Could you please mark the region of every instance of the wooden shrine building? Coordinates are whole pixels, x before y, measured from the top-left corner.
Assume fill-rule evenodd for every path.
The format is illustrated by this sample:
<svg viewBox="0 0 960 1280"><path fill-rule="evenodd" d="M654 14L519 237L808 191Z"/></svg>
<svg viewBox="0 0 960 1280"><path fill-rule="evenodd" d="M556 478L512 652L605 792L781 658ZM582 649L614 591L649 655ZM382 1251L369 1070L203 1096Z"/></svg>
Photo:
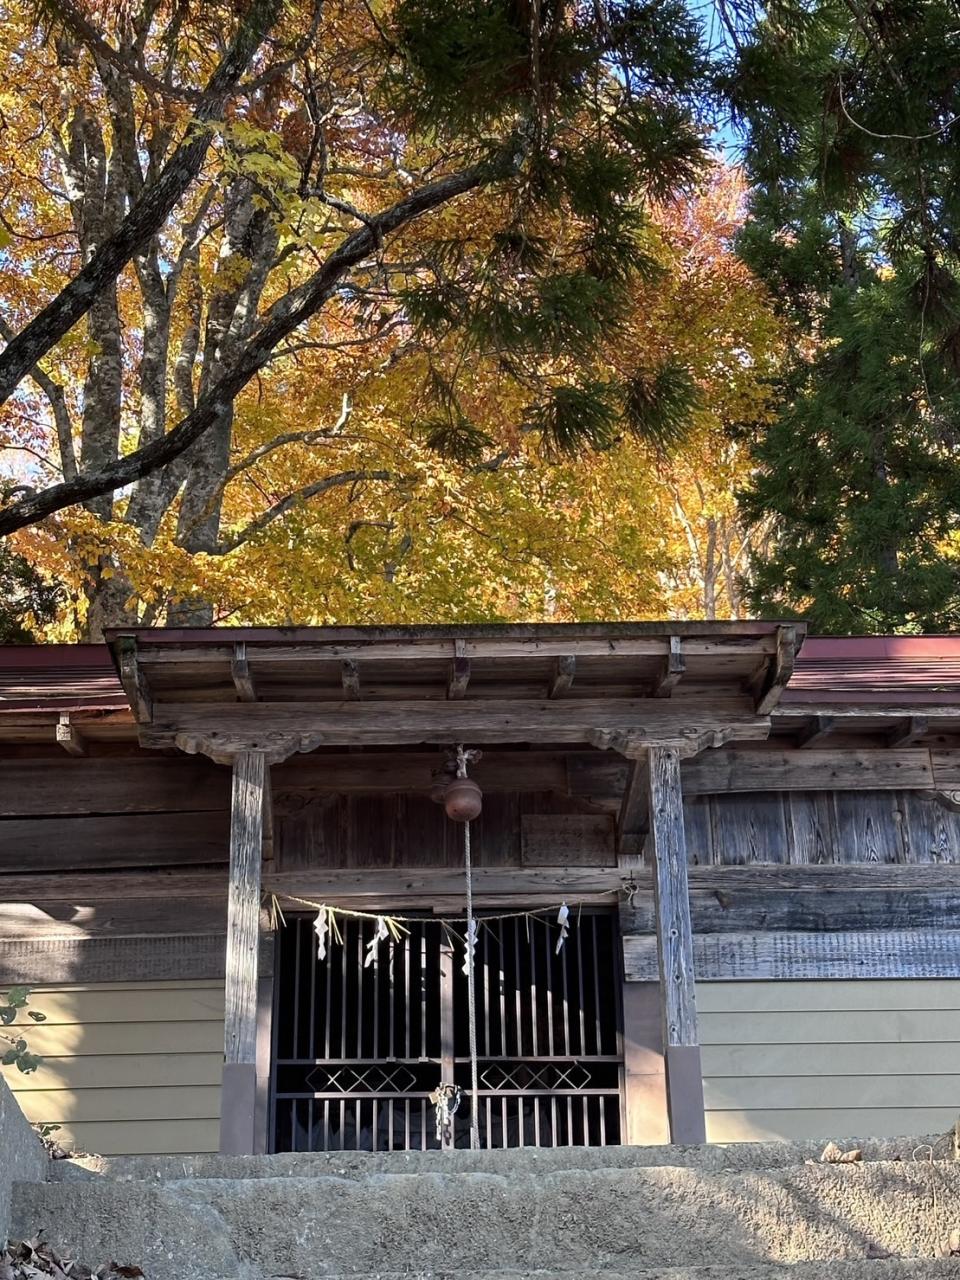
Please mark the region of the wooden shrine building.
<svg viewBox="0 0 960 1280"><path fill-rule="evenodd" d="M479 923L473 956L480 1143L491 1147L932 1133L949 1127L960 1107L960 638L807 639L797 624L731 623L115 631L104 645L0 649L0 986L25 983L46 1020L26 1032L43 1065L33 1076L7 1076L30 1119L60 1124L68 1146L105 1153L421 1148L468 1143L471 1118L463 825L447 818L444 802L461 745L484 802L470 829L472 896ZM432 1096L442 1082L463 1090L459 1110L438 1127Z"/></svg>

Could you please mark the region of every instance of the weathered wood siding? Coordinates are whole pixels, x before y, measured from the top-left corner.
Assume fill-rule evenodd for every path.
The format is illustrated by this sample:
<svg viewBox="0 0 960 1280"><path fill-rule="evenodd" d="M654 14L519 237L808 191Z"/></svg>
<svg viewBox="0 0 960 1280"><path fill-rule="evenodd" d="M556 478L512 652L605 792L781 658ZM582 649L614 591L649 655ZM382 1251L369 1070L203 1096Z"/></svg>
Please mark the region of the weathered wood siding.
<svg viewBox="0 0 960 1280"><path fill-rule="evenodd" d="M463 861L462 828L446 818L443 807L422 794L334 794L302 793L280 788L275 794L275 866L278 871L295 871L313 867L354 869L396 867L460 867ZM475 864L480 867L505 867L527 865L616 865L613 814L583 814L581 804L554 793L504 793L485 794L482 815L473 823L471 840Z"/></svg>
<svg viewBox="0 0 960 1280"><path fill-rule="evenodd" d="M912 981L698 983L697 994L709 1142L942 1134L955 1123L960 1105L960 981Z"/></svg>
<svg viewBox="0 0 960 1280"><path fill-rule="evenodd" d="M881 791L842 791L745 792L687 798L685 807L689 861L698 865L841 863L919 863L960 862L960 816L922 793L901 790Z"/></svg>
<svg viewBox="0 0 960 1280"><path fill-rule="evenodd" d="M26 1077L10 1067L3 1071L30 1121L61 1124L59 1139L75 1149L105 1154L187 1154L217 1150L221 1071L223 1056L223 982L186 982L112 983L32 989L31 1007L46 1014L47 1022L25 1029L31 1050L44 1056L42 1068Z"/></svg>
<svg viewBox="0 0 960 1280"><path fill-rule="evenodd" d="M901 790L745 792L687 797L684 805L688 858L692 865L859 863L960 863L960 816L920 792ZM319 867L459 866L462 860L459 829L445 820L442 808L422 795L324 795L285 791L277 796L276 867L282 871ZM548 792L523 795L504 793L487 795L474 834L477 866L556 865L594 865L612 860L612 814L583 814L583 803Z"/></svg>

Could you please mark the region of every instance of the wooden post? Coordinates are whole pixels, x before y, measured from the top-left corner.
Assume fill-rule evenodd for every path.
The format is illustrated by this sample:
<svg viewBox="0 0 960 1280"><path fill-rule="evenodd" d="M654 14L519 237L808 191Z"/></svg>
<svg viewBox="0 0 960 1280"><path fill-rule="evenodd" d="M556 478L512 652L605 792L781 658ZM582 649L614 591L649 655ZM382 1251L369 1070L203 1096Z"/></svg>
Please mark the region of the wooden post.
<svg viewBox="0 0 960 1280"><path fill-rule="evenodd" d="M233 766L225 983L224 1067L221 1101L220 1152L226 1154L253 1154L256 1142L258 959L264 802L268 776L263 752L245 751L237 754Z"/></svg>
<svg viewBox="0 0 960 1280"><path fill-rule="evenodd" d="M703 1087L695 1001L692 934L680 772L680 756L674 749L653 746L649 750L649 807L661 1004L671 1142L688 1144L705 1142Z"/></svg>

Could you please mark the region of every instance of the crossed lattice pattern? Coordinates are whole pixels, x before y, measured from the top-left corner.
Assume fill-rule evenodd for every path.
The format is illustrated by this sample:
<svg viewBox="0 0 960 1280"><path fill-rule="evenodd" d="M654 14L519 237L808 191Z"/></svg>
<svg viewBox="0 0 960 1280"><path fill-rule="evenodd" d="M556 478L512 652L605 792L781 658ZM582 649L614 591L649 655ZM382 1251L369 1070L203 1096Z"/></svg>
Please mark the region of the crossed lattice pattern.
<svg viewBox="0 0 960 1280"><path fill-rule="evenodd" d="M407 1067L401 1064L394 1066L376 1064L317 1066L306 1078L307 1086L316 1093L370 1094L383 1093L403 1094L411 1090L416 1084L416 1077Z"/></svg>
<svg viewBox="0 0 960 1280"><path fill-rule="evenodd" d="M490 1090L497 1091L505 1089L524 1090L536 1090L581 1089L590 1084L590 1073L580 1063L560 1063L540 1062L535 1066L529 1063L506 1064L502 1063L492 1063L484 1068L480 1075L481 1083Z"/></svg>

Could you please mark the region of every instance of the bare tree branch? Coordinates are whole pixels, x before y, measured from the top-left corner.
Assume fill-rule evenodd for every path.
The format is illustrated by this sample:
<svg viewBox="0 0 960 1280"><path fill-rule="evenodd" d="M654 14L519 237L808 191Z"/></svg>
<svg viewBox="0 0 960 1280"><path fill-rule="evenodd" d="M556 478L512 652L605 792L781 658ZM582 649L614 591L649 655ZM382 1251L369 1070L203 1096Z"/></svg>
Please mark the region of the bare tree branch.
<svg viewBox="0 0 960 1280"><path fill-rule="evenodd" d="M74 480L78 474L77 460L73 438L72 423L63 387L37 366L32 370L30 375L40 388L48 400L52 410L57 437L62 473L65 480ZM12 330L7 322L0 316L0 336L9 341Z"/></svg>
<svg viewBox="0 0 960 1280"><path fill-rule="evenodd" d="M195 408L163 437L109 463L100 470L26 496L0 510L0 537L77 503L122 488L174 460L207 430L247 383L267 364L276 345L324 306L348 271L374 252L383 236L399 229L420 216L473 189L514 171L513 167L498 172L486 163L452 174L418 190L375 217L376 228L365 226L346 238L311 277L273 304L260 328L243 347L233 365L198 398Z"/></svg>
<svg viewBox="0 0 960 1280"><path fill-rule="evenodd" d="M102 290L110 284L141 247L162 227L169 213L198 176L211 140L210 122L218 118L262 40L276 20L282 8L282 0L254 0L230 48L209 81L204 101L198 106L182 140L157 178L132 206L116 232L101 245L80 272L60 292L0 353L0 405L11 395L21 380L93 305Z"/></svg>
<svg viewBox="0 0 960 1280"><path fill-rule="evenodd" d="M220 543L213 554L222 555L233 551L296 506L333 489L348 485L352 486L371 481L389 481L402 478L395 473L387 470L350 470L329 476L297 490L275 503L249 523L243 530Z"/></svg>
<svg viewBox="0 0 960 1280"><path fill-rule="evenodd" d="M341 431L348 421L352 407L348 396L344 394L341 412L333 427L316 428L306 431L283 433L253 450L240 461L229 468L224 476L221 488L223 488L239 475L276 450L289 444L296 443L312 444L336 435Z"/></svg>

